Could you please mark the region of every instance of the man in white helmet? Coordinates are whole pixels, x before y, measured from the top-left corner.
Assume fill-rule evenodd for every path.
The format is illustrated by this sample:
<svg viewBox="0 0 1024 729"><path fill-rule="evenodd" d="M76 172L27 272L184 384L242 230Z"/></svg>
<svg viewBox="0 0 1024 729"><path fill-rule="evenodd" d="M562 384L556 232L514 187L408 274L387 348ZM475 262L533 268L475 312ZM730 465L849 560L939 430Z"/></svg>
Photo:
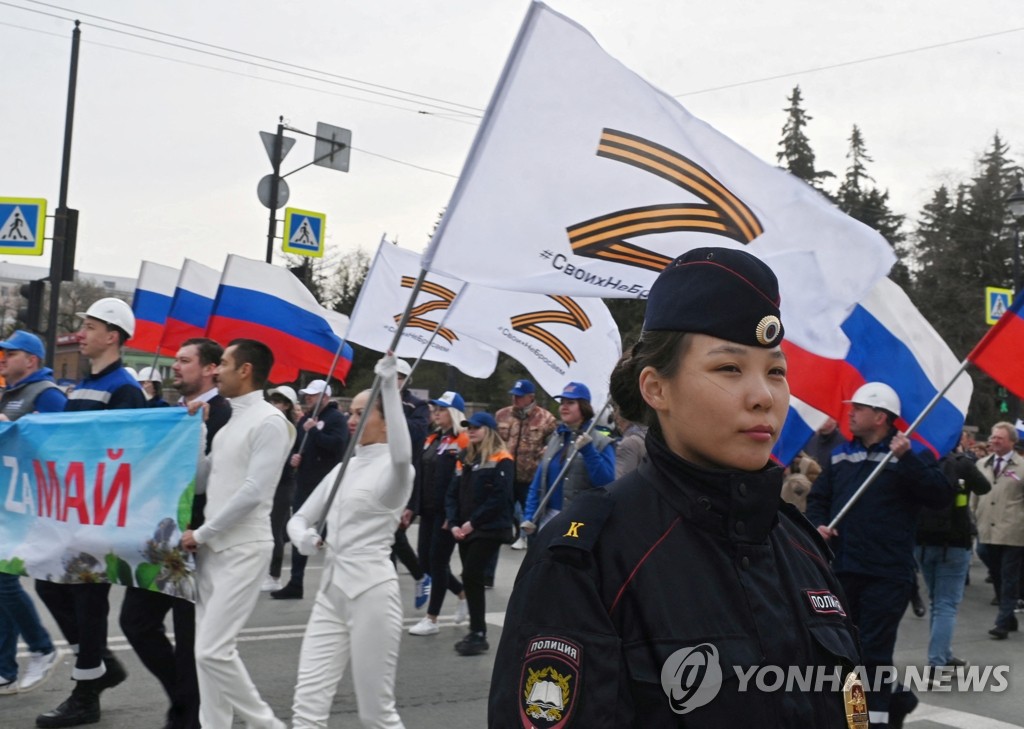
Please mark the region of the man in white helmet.
<svg viewBox="0 0 1024 729"><path fill-rule="evenodd" d="M863 658L869 679L868 708L871 727L902 727L904 717L918 704L915 696L897 684L880 679L880 669L892 666L898 626L910 598L914 576L914 551L917 516L922 507L941 508L953 502L955 487L947 480L929 452L918 456L911 448L910 440L894 427L901 410L898 394L883 382L870 382L860 387L849 401L849 428L853 439L835 449L808 495L807 518L828 542L835 555L832 566L846 593L844 607L860 631ZM869 486L835 529L827 526L890 450L894 456L875 482Z"/></svg>
<svg viewBox="0 0 1024 729"><path fill-rule="evenodd" d="M127 675L124 668L107 648L107 627L109 583L85 584L56 583L36 580L37 593L49 609L76 655L72 676L76 683L71 696L56 708L37 717L36 724L40 727L68 727L97 722L100 718L99 693L124 681ZM103 298L92 304L86 312L77 312L83 323L78 333L80 351L90 362L90 371L71 393L64 412L133 408L145 408L146 400L138 381L125 368L121 359L121 347L135 332L135 319L129 305L117 298Z"/></svg>

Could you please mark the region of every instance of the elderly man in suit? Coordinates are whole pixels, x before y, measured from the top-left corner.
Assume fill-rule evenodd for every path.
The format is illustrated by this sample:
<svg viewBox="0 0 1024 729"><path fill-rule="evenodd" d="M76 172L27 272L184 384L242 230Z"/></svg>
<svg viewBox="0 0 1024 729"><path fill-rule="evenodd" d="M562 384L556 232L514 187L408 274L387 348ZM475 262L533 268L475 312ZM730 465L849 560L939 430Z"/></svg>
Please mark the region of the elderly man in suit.
<svg viewBox="0 0 1024 729"><path fill-rule="evenodd" d="M989 441L991 454L980 462L980 469L993 485L989 494L974 497L974 511L978 530L979 556L991 572L999 604L995 625L989 632L993 639L1005 640L1009 632L1018 631L1018 622L1014 614L1019 594L1021 569L1024 552L1024 460L1013 449L1019 437L1012 423L1000 422L993 425Z"/></svg>

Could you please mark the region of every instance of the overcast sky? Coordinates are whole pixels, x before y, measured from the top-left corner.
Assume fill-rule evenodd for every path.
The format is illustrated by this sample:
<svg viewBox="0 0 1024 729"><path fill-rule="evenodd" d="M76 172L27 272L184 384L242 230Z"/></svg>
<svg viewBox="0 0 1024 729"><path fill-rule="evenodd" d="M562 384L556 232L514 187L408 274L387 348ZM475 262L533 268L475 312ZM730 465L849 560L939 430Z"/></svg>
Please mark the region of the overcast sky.
<svg viewBox="0 0 1024 729"><path fill-rule="evenodd" d="M134 277L143 258L177 267L186 256L220 269L227 252L264 258L268 213L257 200L256 183L271 170L258 131L274 131L280 114L290 126L313 133L318 121L353 130L351 172L311 167L289 177L290 206L327 213L327 247L373 249L384 232L406 247L420 251L449 196L527 7L527 0L407 0L374 2L234 0L157 2L1 0L0 5L0 67L5 69L0 101L0 197L44 197L57 207L72 19L83 21L69 203L81 211L77 268ZM880 185L890 188L895 210L914 217L937 183L965 178L997 130L1009 144L1016 160L1024 160L1024 4L1018 0L861 0L855 2L715 0L552 0L549 5L585 26L608 52L722 132L774 164L788 94L799 83L812 119L808 132L820 166L842 175L850 128L858 123L875 161L870 170ZM281 168L290 171L313 160L313 140L301 136ZM228 49L191 53L189 39ZM7 257L9 261L46 265L46 258ZM368 94L366 82L396 90Z"/></svg>

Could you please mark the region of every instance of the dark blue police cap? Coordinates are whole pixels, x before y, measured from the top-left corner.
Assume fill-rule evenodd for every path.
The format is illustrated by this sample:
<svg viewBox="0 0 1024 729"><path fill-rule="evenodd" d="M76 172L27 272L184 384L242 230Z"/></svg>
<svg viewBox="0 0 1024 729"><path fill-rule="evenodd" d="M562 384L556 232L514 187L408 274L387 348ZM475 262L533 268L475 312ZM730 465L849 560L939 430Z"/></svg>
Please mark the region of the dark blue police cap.
<svg viewBox="0 0 1024 729"><path fill-rule="evenodd" d="M744 251L715 247L693 249L677 258L662 271L650 290L643 329L647 331L673 331L703 333L740 344L762 347L774 347L781 343L784 332L780 317L780 300L776 276L764 262Z"/></svg>

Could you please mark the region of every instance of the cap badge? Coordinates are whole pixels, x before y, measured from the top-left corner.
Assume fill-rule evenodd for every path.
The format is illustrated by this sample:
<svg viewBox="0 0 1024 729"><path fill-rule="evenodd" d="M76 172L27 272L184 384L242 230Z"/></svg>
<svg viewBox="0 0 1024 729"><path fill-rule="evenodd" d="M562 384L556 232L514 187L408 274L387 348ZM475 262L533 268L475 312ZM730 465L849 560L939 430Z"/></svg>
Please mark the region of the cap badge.
<svg viewBox="0 0 1024 729"><path fill-rule="evenodd" d="M779 318L773 315L769 315L762 318L756 327L755 333L756 339L759 344L766 346L772 345L780 336L782 328Z"/></svg>

